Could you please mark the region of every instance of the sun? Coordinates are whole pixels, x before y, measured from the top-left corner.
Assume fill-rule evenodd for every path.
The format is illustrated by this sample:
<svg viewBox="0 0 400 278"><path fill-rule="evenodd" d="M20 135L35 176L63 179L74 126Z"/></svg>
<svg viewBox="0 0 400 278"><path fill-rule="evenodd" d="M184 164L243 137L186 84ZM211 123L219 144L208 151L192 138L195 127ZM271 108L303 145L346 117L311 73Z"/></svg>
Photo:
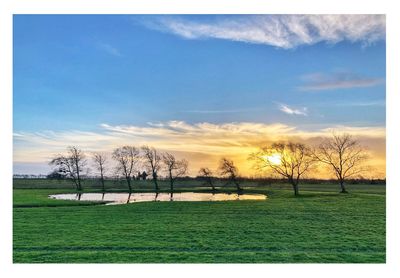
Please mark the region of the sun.
<svg viewBox="0 0 400 278"><path fill-rule="evenodd" d="M281 155L276 153L275 154L269 155L264 156L264 159L268 161L268 162L272 164L277 165L281 164Z"/></svg>

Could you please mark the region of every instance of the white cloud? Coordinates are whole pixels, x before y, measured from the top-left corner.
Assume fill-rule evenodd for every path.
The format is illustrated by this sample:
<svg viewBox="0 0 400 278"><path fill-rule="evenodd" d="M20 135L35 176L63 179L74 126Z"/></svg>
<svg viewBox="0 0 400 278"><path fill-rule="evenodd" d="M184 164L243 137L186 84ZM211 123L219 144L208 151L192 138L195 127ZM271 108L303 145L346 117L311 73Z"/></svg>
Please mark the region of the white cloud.
<svg viewBox="0 0 400 278"><path fill-rule="evenodd" d="M346 102L336 103L333 105L340 106L351 106L360 107L377 106L386 106L386 104L385 100L372 100L370 101L366 101L350 102ZM331 105L333 104L328 104Z"/></svg>
<svg viewBox="0 0 400 278"><path fill-rule="evenodd" d="M360 42L365 46L377 41L385 39L386 30L385 15L229 15L227 16L218 16L207 19L193 19L183 16L158 16L144 19L140 22L149 28L161 31L172 33L187 39L195 39L214 38L258 44L263 44L286 49L292 48L302 45L310 45L322 42L326 42L332 44L346 40L352 42Z"/></svg>
<svg viewBox="0 0 400 278"><path fill-rule="evenodd" d="M307 109L308 108L304 107L300 109L297 109L289 107L289 106L284 104L280 104L279 110L287 114L294 115L298 115L307 116Z"/></svg>
<svg viewBox="0 0 400 278"><path fill-rule="evenodd" d="M362 76L353 73L347 72L338 72L329 74L319 73L308 74L301 77L301 78L306 84L297 88L301 91L318 91L329 90L342 89L355 88L370 87L378 85L383 83L386 81L382 78L374 78Z"/></svg>
<svg viewBox="0 0 400 278"><path fill-rule="evenodd" d="M100 42L99 44L98 42L98 47L102 50L106 52L111 55L119 57L123 56L122 55L119 50L115 47L107 43Z"/></svg>
<svg viewBox="0 0 400 278"><path fill-rule="evenodd" d="M184 113L203 114L225 114L236 113L240 113L253 111L260 110L256 108L249 108L247 109L230 109L210 110L204 109L206 110L189 110L181 111Z"/></svg>

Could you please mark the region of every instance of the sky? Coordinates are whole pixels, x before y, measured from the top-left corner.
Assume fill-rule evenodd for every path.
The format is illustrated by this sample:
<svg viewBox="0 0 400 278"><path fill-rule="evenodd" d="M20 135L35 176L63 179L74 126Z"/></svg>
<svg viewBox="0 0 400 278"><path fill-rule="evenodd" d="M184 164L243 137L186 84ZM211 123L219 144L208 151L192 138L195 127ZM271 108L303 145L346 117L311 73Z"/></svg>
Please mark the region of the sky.
<svg viewBox="0 0 400 278"><path fill-rule="evenodd" d="M236 161L241 175L255 175L247 156L261 145L277 141L294 140L313 145L334 131L351 133L370 151L373 169L372 176L385 177L385 101L386 35L385 17L381 15L127 15L13 15L13 92L14 174L46 174L51 171L48 162L56 154L64 152L68 145L77 145L89 154L94 151L110 152L116 147L128 144L138 146L147 144L189 160L190 174L196 174L199 168L205 166L216 170L220 157L226 156Z"/></svg>

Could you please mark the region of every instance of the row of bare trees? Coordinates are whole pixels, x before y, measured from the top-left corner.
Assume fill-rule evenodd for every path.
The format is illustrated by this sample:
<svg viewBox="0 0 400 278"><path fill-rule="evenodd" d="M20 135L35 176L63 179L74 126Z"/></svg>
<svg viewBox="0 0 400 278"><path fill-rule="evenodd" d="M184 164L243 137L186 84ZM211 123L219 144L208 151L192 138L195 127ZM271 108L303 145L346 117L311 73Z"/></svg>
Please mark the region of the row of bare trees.
<svg viewBox="0 0 400 278"><path fill-rule="evenodd" d="M363 163L367 158L365 149L351 135L343 134L335 135L323 141L316 147L312 148L302 143L275 143L262 147L256 152L250 154L249 159L253 161L256 169L261 170L268 170L277 175L286 179L292 185L295 196L299 195L299 185L301 178L321 164L326 166L329 171L335 175L341 188L341 193L346 193L345 180L361 173L367 169ZM159 174L162 169L169 180L171 193L173 191L176 179L187 174L188 170L188 161L184 159L179 160L171 153L160 153L154 147L144 146L140 148L126 145L115 149L112 153L112 158L115 162L115 172L126 180L129 191L132 192L132 182L135 173L139 168L144 166L151 175L155 190L159 190ZM83 151L74 146L68 148L68 155L58 155L49 163L55 167L56 173L72 180L78 190L82 190L81 176L87 164L87 160ZM217 173L235 186L238 192L243 190L240 184L238 170L233 161L227 158L221 158ZM104 153L93 153L92 160L99 175L103 191L105 191L105 174L109 169L109 157ZM208 168L200 168L198 174L212 190L216 190L213 171Z"/></svg>
<svg viewBox="0 0 400 278"><path fill-rule="evenodd" d="M326 165L328 170L335 175L340 185L341 193L347 193L345 182L348 178L354 177L355 175L360 174L368 169L363 163L368 157L366 151L357 140L348 134L337 135L333 134L331 138L326 139L315 148L312 148L301 143L276 143L260 148L258 152L252 153L249 158L255 162L255 167L260 170L267 169L280 176L287 179L292 186L295 196L299 195L299 180L311 170L315 170L318 163ZM274 159L269 159L272 157L279 157L279 163Z"/></svg>
<svg viewBox="0 0 400 278"><path fill-rule="evenodd" d="M222 177L227 179L227 184L233 183L239 193L243 190L240 186L239 178L238 169L234 164L233 160L223 157L222 159L221 157L219 164L218 171L219 172L215 173L213 171L208 168L201 168L198 172L198 177L199 177L205 181L205 184L209 186L214 191L216 190L215 183L214 185L215 174L219 174Z"/></svg>
<svg viewBox="0 0 400 278"><path fill-rule="evenodd" d="M114 149L111 156L115 163L115 174L122 176L126 181L129 191L132 192L132 180L135 178L133 173L137 172L140 166L144 166L148 172L151 172L152 178L156 191L159 191L158 178L160 170L164 168L168 176L171 192L175 183L176 179L186 174L188 169L188 161L184 159L179 160L172 154L167 152L163 153L159 153L155 148L147 146L143 146L139 149L133 146L127 145ZM55 167L54 172L58 175L71 179L75 185L77 190L82 190L82 186L81 177L88 162L85 153L74 145L67 148L67 155L58 155L48 163ZM93 164L100 175L100 179L102 186L102 190L105 191L105 175L109 168L109 158L106 153L93 153L92 158Z"/></svg>

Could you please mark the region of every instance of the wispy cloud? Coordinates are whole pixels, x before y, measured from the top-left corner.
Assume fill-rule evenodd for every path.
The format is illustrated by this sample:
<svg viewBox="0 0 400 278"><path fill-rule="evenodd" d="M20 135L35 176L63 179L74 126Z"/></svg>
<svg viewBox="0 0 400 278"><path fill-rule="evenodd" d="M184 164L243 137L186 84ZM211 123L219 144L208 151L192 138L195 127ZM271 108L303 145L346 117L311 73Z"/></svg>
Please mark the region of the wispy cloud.
<svg viewBox="0 0 400 278"><path fill-rule="evenodd" d="M385 100L371 100L373 101L368 101L350 102L336 103L333 105L341 106L349 106L362 107L379 106L386 106L386 104ZM328 105L332 105L333 104L330 104Z"/></svg>
<svg viewBox="0 0 400 278"><path fill-rule="evenodd" d="M156 16L144 19L140 22L149 28L161 31L172 33L187 39L197 39L214 38L258 44L263 44L286 49L292 48L302 45L310 45L322 42L326 42L332 44L346 40L352 42L361 42L364 46L380 40L384 40L386 32L385 15L230 15L224 16L216 16L209 18L198 18L194 19L186 16Z"/></svg>
<svg viewBox="0 0 400 278"><path fill-rule="evenodd" d="M223 114L238 113L254 111L261 110L260 108L250 108L246 109L228 109L210 110L205 109L203 110L187 110L181 112L185 113L202 114Z"/></svg>
<svg viewBox="0 0 400 278"><path fill-rule="evenodd" d="M67 145L77 145L87 153L95 151L110 152L116 147L127 144L138 146L145 144L154 146L163 151L168 151L174 153L179 157L184 157L190 160L190 170L194 175L200 167L206 166L216 168L221 155L233 158L239 165L242 173L253 174L251 162L247 161L248 154L256 150L258 146L280 140L289 140L312 143L319 142L321 137L331 136L332 130L348 132L365 141L380 158L381 167L384 172L384 159L385 127L377 127L324 126L311 131L297 128L293 126L279 123L270 124L247 122L238 122L215 124L206 122L191 124L181 121L168 121L170 122L149 123L144 126L123 125L117 126L102 124L97 132L79 131L75 130L59 132L48 131L44 132L14 132L14 163L47 163L55 154L64 152Z"/></svg>
<svg viewBox="0 0 400 278"><path fill-rule="evenodd" d="M279 110L287 114L294 115L298 115L307 116L307 109L308 108L304 107L300 109L292 108L285 104L279 104Z"/></svg>
<svg viewBox="0 0 400 278"><path fill-rule="evenodd" d="M308 74L301 77L301 78L305 83L305 85L298 87L298 90L303 91L322 91L327 90L346 89L353 88L372 87L383 83L386 81L382 78L375 78L367 77L347 72L338 72L330 74L318 73Z"/></svg>
<svg viewBox="0 0 400 278"><path fill-rule="evenodd" d="M99 49L100 49L111 55L119 57L122 57L122 55L118 49L110 44L102 42L99 42L97 45Z"/></svg>

